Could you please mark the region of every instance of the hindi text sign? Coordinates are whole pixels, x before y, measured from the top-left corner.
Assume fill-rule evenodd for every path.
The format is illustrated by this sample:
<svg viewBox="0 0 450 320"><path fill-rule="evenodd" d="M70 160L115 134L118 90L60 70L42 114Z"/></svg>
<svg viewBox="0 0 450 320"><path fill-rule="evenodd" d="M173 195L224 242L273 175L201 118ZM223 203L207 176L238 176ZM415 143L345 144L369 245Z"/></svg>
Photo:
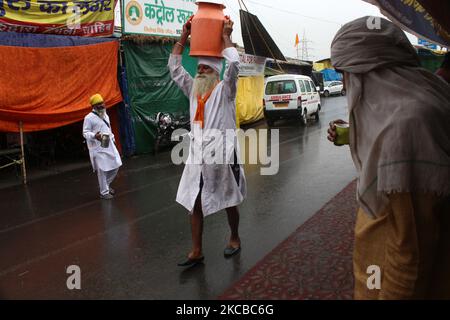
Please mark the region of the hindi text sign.
<svg viewBox="0 0 450 320"><path fill-rule="evenodd" d="M123 0L123 32L129 34L141 34L157 36L177 37L181 35L182 28L186 21L196 12L197 8L195 4L195 0Z"/></svg>
<svg viewBox="0 0 450 320"><path fill-rule="evenodd" d="M70 1L48 0L0 0L0 31L6 32L44 33L63 35L86 36L108 36L112 35L114 27L114 9L116 0L82 0Z"/></svg>

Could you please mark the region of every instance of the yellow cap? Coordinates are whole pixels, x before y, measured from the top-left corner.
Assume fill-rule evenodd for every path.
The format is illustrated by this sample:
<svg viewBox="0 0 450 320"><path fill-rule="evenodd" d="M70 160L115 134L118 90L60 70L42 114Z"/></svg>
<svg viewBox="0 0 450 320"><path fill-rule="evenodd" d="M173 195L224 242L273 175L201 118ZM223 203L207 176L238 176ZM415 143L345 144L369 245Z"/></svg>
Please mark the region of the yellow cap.
<svg viewBox="0 0 450 320"><path fill-rule="evenodd" d="M99 94L98 93L90 97L90 103L92 106L97 104L104 103L103 97Z"/></svg>

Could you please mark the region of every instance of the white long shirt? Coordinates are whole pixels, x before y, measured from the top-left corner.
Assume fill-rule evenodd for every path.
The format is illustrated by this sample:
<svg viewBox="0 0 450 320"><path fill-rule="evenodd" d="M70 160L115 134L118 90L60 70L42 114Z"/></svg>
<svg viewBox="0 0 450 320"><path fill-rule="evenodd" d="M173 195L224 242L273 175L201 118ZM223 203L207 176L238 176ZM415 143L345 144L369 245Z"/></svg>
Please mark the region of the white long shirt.
<svg viewBox="0 0 450 320"><path fill-rule="evenodd" d="M89 151L92 166L94 171L98 170L107 171L113 170L119 168L122 164L120 155L115 145L115 139L110 127L105 122L105 121L110 124L109 116L105 113L104 121L97 115L92 112L85 116L83 126L83 135L86 140ZM108 148L101 147L101 142L96 139L95 136L97 132L110 135L110 142Z"/></svg>
<svg viewBox="0 0 450 320"><path fill-rule="evenodd" d="M201 194L202 209L204 217L220 210L240 204L246 196L246 184L243 167L239 166L239 179L237 183L230 164L234 157L234 151L239 158L239 146L233 137L225 134L227 129L236 130L236 106L235 102L239 69L239 55L235 47L225 48L222 53L228 64L223 80L215 87L205 105L204 114L204 127L202 136L197 134L198 130L190 130L190 147L188 159L181 178L177 194L176 201L185 207L191 213L200 190L200 177L203 176L203 186ZM170 55L168 66L173 80L190 100L190 109L191 129L198 125L193 122L197 106L197 98L193 93L193 79L181 64L182 55ZM218 129L223 133L223 140L227 141L224 151L225 164L199 164L194 162L194 146L200 142L203 146L203 150L214 149L216 144L221 142L208 136L208 129Z"/></svg>

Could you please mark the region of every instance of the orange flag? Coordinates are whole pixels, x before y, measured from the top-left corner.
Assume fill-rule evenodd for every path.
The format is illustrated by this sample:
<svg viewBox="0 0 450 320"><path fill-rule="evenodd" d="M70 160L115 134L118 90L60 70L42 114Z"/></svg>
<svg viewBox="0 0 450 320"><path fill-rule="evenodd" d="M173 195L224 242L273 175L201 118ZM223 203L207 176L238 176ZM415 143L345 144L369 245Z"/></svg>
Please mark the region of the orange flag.
<svg viewBox="0 0 450 320"><path fill-rule="evenodd" d="M296 34L295 42L295 46L299 46L298 45L300 41L299 40L298 34Z"/></svg>

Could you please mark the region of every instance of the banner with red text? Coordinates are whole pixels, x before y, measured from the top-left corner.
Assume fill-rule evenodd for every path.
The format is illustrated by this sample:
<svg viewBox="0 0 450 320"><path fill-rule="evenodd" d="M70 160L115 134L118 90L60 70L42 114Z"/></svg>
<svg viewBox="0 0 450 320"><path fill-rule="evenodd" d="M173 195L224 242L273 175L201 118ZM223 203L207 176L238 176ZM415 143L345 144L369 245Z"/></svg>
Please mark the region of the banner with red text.
<svg viewBox="0 0 450 320"><path fill-rule="evenodd" d="M0 0L0 31L7 32L39 33L80 36L111 36L114 30L114 9L116 0L84 0L70 1L48 0Z"/></svg>

